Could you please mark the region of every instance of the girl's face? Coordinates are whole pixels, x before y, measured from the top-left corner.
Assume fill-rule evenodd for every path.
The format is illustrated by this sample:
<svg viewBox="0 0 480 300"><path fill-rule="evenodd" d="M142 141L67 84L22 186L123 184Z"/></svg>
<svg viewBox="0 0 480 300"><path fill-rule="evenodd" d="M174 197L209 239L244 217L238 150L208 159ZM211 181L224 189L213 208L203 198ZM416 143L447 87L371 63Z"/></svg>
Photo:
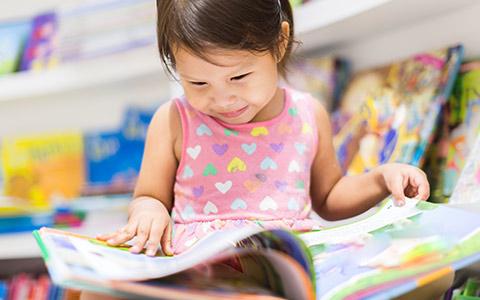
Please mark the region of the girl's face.
<svg viewBox="0 0 480 300"><path fill-rule="evenodd" d="M258 120L260 114L261 118L267 117L277 103L282 103L282 94L277 86L278 78L277 62L271 52L253 53L243 50L233 50L211 51L207 54L208 61L192 54L184 49L178 48L175 54L176 68L180 81L190 105L201 112L229 124L240 124Z"/></svg>

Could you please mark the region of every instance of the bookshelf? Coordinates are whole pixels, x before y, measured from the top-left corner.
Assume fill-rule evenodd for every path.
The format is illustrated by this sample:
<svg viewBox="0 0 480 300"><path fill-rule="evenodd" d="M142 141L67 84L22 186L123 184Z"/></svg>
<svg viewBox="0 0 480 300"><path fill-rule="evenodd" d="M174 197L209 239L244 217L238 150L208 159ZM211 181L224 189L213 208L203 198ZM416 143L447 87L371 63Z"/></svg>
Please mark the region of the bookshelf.
<svg viewBox="0 0 480 300"><path fill-rule="evenodd" d="M0 78L0 101L12 101L22 99L34 98L66 93L81 90L96 88L109 85L120 85L130 82L145 79L144 77L155 78L160 85L168 90L168 80L163 71L154 45L135 49L125 52L119 53L93 59L62 65L47 71L29 72L20 72L5 76Z"/></svg>
<svg viewBox="0 0 480 300"><path fill-rule="evenodd" d="M457 10L470 7L477 3L475 0L459 0L455 1L443 0L371 0L358 1L354 0L320 0L311 2L296 8L295 13L297 39L303 43L299 53L323 50L340 50L342 46L356 41L368 39L373 36L389 32L404 27ZM146 77L155 77L158 83L164 83L167 91L170 87L169 82L162 69L156 51L156 45L150 46L100 58L62 65L55 69L39 73L32 72L13 74L9 76L0 77L0 102L35 98L108 85L117 86L131 80L140 80Z"/></svg>
<svg viewBox="0 0 480 300"><path fill-rule="evenodd" d="M127 216L126 209L121 209L117 208L109 210L101 210L89 212L86 219L81 227L68 229L66 230L90 236L95 236L100 233L106 233L115 231L120 227L126 224ZM9 260L13 259L17 260L33 258L40 258L41 255L40 250L33 236L29 231L25 233L3 234L0 235L0 258L0 266L2 260ZM120 202L125 202L125 201L119 198Z"/></svg>

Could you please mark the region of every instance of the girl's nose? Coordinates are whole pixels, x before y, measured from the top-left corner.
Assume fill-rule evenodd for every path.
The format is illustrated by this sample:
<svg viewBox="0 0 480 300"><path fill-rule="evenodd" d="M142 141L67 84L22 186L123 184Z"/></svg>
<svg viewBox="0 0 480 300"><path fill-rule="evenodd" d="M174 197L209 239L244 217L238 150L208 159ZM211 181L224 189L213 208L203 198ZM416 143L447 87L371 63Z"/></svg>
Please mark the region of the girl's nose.
<svg viewBox="0 0 480 300"><path fill-rule="evenodd" d="M235 103L237 98L234 94L230 93L227 91L222 91L220 92L216 92L213 97L214 97L214 101L217 106L222 107L228 107Z"/></svg>

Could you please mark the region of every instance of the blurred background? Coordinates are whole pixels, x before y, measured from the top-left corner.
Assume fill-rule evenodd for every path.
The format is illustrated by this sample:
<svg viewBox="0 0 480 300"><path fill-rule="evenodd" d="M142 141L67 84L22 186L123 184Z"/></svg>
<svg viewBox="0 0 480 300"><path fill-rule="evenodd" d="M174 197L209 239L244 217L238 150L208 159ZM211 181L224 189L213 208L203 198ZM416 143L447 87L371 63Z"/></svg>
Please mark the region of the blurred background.
<svg viewBox="0 0 480 300"><path fill-rule="evenodd" d="M52 288L48 279L31 231L42 226L53 226L93 235L115 229L126 221L126 211L140 166L146 129L156 107L183 92L177 83L165 75L156 51L156 8L154 0L1 0L0 9L0 299L28 299L23 296L34 285ZM480 174L477 182L461 183L462 189L454 194L461 173L468 161L478 136L480 123L480 39L478 33L479 2L475 0L313 0L293 1L296 37L301 43L296 51L289 75L282 83L310 92L331 111L337 155L345 174L359 174L385 162L399 161L418 166L427 172L432 186L431 201L445 203L475 203L477 191L465 186L480 186ZM55 299L62 299L68 291L56 290ZM18 296L7 293L19 287Z"/></svg>

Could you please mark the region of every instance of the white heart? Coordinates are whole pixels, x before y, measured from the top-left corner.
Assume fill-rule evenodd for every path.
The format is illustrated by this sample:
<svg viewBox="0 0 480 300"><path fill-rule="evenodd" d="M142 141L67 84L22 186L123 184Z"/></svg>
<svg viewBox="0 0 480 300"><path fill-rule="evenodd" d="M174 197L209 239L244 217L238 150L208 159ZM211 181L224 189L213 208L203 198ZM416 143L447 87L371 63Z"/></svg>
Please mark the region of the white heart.
<svg viewBox="0 0 480 300"><path fill-rule="evenodd" d="M232 203L231 205L231 209L236 210L243 209L243 210L247 209L247 205L245 201L240 198L236 198Z"/></svg>
<svg viewBox="0 0 480 300"><path fill-rule="evenodd" d="M218 210L216 205L209 201L208 201L206 205L204 206L203 211L206 215L210 214L211 213L218 213Z"/></svg>
<svg viewBox="0 0 480 300"><path fill-rule="evenodd" d="M182 178L185 179L186 179L190 178L194 176L194 172L193 171L190 167L190 166L187 165L184 170Z"/></svg>
<svg viewBox="0 0 480 300"><path fill-rule="evenodd" d="M267 196L261 201L260 206L260 210L264 211L271 210L277 210L278 206L276 202L269 196Z"/></svg>
<svg viewBox="0 0 480 300"><path fill-rule="evenodd" d="M297 152L301 155L303 155L306 149L306 145L302 143L295 143L294 147L296 148Z"/></svg>
<svg viewBox="0 0 480 300"><path fill-rule="evenodd" d="M182 214L182 216L185 220L192 219L195 217L195 213L193 207L189 205L187 205L183 210L181 214Z"/></svg>
<svg viewBox="0 0 480 300"><path fill-rule="evenodd" d="M301 93L297 92L293 92L292 94L291 92L291 97L292 101L296 103L297 102L299 102L297 101L301 99L305 96Z"/></svg>
<svg viewBox="0 0 480 300"><path fill-rule="evenodd" d="M201 146L199 145L194 146L196 147L191 147L187 148L187 152L190 157L195 160L198 156L199 155L201 150Z"/></svg>
<svg viewBox="0 0 480 300"><path fill-rule="evenodd" d="M293 211L297 211L299 210L299 206L298 202L293 198L290 198L288 204L288 209Z"/></svg>
<svg viewBox="0 0 480 300"><path fill-rule="evenodd" d="M227 193L230 190L232 186L232 181L229 180L223 183L219 182L215 183L215 187L223 194Z"/></svg>
<svg viewBox="0 0 480 300"><path fill-rule="evenodd" d="M300 172L300 167L298 163L294 160L292 161L291 161L288 168L288 172L298 172L296 173Z"/></svg>

